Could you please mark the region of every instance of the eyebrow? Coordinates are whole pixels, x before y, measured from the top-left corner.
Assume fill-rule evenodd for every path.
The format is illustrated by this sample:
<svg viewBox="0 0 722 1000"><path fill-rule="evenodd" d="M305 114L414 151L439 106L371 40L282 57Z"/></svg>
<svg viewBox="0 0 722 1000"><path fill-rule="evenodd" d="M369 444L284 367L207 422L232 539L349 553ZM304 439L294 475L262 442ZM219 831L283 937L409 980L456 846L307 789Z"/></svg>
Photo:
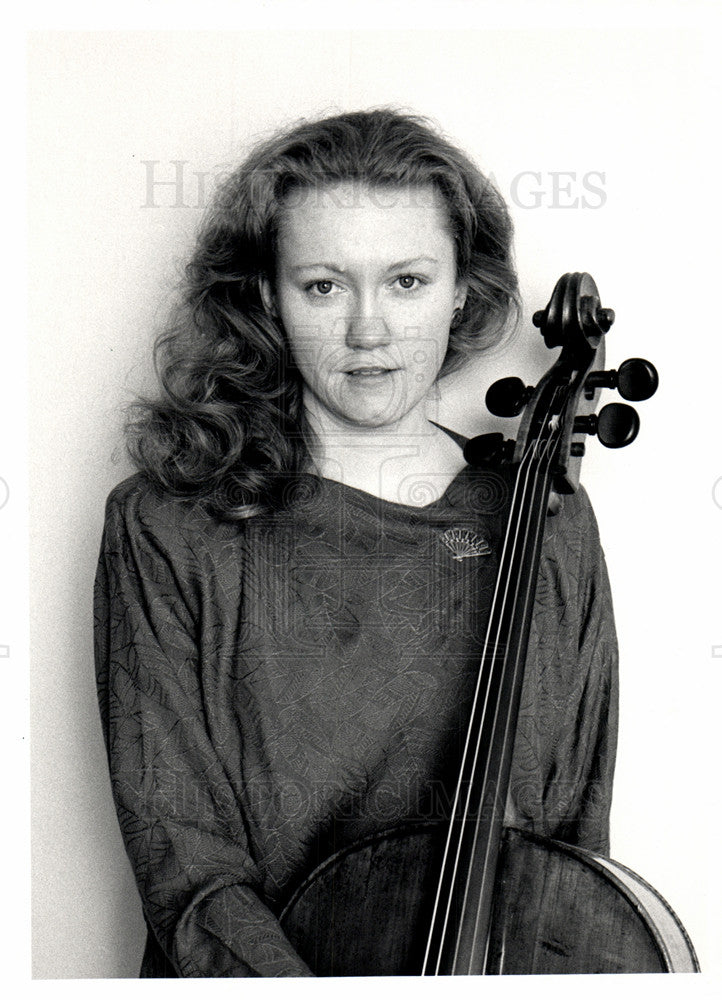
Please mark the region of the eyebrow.
<svg viewBox="0 0 722 1000"><path fill-rule="evenodd" d="M416 266L423 263L438 264L438 259L428 256L422 256L395 262L387 267L387 272ZM302 271L320 268L342 275L346 273L343 269L338 267L334 264L322 261L312 263L299 265L295 266L290 269L292 273L297 273Z"/></svg>

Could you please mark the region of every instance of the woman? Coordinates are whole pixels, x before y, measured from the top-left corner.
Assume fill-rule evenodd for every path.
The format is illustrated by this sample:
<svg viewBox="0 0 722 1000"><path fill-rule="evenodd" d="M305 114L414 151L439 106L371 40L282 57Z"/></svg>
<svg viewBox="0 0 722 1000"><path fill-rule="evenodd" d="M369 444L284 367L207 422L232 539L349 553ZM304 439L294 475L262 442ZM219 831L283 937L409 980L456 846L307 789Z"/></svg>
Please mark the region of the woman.
<svg viewBox="0 0 722 1000"><path fill-rule="evenodd" d="M380 109L304 123L260 146L222 186L197 241L183 303L158 348L161 398L143 404L130 429L130 448L140 471L110 493L96 587L96 655L100 705L119 820L149 926L142 976L290 976L311 974L277 923L278 912L300 879L336 849L406 818L444 819L448 811L494 580L508 491L503 475L466 466L460 435L429 420L427 406L437 380L500 338L517 304L510 221L501 197L472 163L421 119ZM582 491L548 522L514 762L509 822L599 851L606 851L616 724L616 650L607 578L592 512Z"/></svg>

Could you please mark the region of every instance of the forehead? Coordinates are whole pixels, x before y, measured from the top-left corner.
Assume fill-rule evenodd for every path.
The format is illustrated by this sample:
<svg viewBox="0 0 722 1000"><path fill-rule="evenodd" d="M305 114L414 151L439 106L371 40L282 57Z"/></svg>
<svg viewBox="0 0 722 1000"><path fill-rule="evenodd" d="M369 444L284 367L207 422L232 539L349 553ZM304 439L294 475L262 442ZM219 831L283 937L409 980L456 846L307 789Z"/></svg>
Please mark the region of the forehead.
<svg viewBox="0 0 722 1000"><path fill-rule="evenodd" d="M298 189L286 197L279 215L278 252L283 259L320 251L345 257L372 251L376 254L409 257L431 250L453 253L453 241L450 230L447 205L441 193L432 185L416 187L375 187L354 183L341 183L331 186Z"/></svg>

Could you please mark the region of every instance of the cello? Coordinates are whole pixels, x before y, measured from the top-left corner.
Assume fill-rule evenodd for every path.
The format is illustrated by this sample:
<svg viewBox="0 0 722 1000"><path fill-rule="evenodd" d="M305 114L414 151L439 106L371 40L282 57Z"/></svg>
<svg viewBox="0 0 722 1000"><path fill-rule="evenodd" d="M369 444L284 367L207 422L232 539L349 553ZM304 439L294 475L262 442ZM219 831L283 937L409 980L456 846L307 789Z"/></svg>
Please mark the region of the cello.
<svg viewBox="0 0 722 1000"><path fill-rule="evenodd" d="M498 434L481 435L467 442L464 455L469 465L506 467L514 483L507 527L450 818L447 824L415 821L370 836L330 856L299 885L279 915L284 932L312 971L319 976L699 972L695 951L684 928L666 901L641 877L619 863L585 850L504 825L512 755L545 521L555 494L569 494L577 488L586 435L596 435L604 446L620 449L633 441L639 431L639 416L628 403L610 403L595 413L601 388L616 388L625 400L642 401L656 392L658 380L653 364L637 357L624 362L617 371L604 371L604 338L614 321L614 311L602 307L595 281L586 273L568 273L559 280L546 308L532 317L548 348L562 351L535 389L512 377L493 383L487 394L487 407L498 416L522 416L516 443Z"/></svg>

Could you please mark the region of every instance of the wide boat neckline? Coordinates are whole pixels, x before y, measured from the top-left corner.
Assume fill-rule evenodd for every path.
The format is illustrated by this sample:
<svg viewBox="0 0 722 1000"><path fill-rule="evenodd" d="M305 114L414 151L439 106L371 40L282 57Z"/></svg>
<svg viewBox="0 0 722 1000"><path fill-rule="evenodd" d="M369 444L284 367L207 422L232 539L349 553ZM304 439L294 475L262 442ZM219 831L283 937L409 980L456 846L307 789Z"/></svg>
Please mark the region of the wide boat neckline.
<svg viewBox="0 0 722 1000"><path fill-rule="evenodd" d="M459 479L469 471L471 467L467 464L463 465L447 485L442 494L428 504L422 505L409 505L394 501L387 500L361 488L352 486L341 481L326 477L319 477L322 482L334 485L361 497L376 506L381 505L409 512L418 512L432 509L445 501L448 495ZM450 437L463 449L468 439L463 435L434 421L429 421Z"/></svg>
<svg viewBox="0 0 722 1000"><path fill-rule="evenodd" d="M370 504L377 507L381 504L385 507L396 508L405 512L420 512L430 510L444 503L447 499L449 494L461 478L468 474L470 467L467 463L461 468L449 482L443 492L438 497L427 504L421 505L410 505L395 501L388 500L361 488L349 485L340 481L326 477L319 477L323 483L348 492Z"/></svg>

